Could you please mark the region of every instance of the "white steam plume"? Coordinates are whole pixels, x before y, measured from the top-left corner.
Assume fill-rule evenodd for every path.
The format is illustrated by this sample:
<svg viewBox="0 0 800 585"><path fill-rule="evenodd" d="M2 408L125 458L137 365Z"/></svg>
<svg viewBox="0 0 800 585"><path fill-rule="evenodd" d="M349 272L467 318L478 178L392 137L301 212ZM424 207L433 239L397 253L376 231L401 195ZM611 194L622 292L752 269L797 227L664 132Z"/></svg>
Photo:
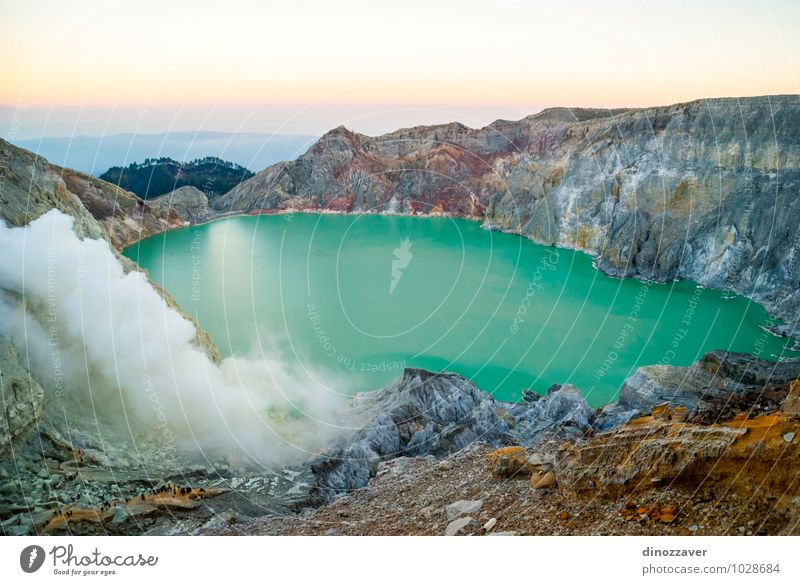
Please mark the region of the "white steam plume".
<svg viewBox="0 0 800 585"><path fill-rule="evenodd" d="M51 399L62 394L73 416L93 417L132 436L142 435L164 425L184 450L222 449L267 465L290 463L322 447L339 433L347 409L340 393L331 391L330 380L295 371L279 359L228 358L216 365L195 343L195 326L166 304L141 271L127 272L106 241L79 239L72 229L73 218L54 209L23 228L10 228L0 223L0 335L11 340Z"/></svg>

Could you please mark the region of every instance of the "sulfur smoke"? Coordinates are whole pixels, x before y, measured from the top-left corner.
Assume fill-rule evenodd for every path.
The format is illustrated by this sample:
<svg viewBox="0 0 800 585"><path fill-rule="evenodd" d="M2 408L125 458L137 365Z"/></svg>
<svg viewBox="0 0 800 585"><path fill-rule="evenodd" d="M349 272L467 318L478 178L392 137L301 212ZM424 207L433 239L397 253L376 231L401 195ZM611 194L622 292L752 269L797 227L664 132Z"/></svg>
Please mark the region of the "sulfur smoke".
<svg viewBox="0 0 800 585"><path fill-rule="evenodd" d="M46 390L48 402L61 405L71 421L89 421L99 428L111 428L131 438L145 437L175 444L177 450L202 454L222 450L247 460L269 465L288 464L320 449L341 432L347 407L331 379L295 369L279 357L259 358L230 357L216 364L197 343L195 326L167 304L141 271L127 271L105 240L80 239L73 230L73 218L54 209L23 228L0 227L0 337L11 340L28 369Z"/></svg>

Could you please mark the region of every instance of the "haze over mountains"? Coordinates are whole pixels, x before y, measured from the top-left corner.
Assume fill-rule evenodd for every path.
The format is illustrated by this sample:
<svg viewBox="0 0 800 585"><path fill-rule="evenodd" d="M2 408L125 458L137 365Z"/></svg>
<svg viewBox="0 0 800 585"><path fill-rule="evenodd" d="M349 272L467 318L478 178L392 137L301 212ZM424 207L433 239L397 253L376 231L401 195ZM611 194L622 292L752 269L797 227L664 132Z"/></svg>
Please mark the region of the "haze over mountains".
<svg viewBox="0 0 800 585"><path fill-rule="evenodd" d="M97 176L114 166L123 166L149 158L169 157L181 162L212 156L233 162L255 171L285 160L291 160L304 153L317 138L309 135L287 135L263 133L235 133L204 131L200 132L190 131L153 134L141 134L131 133L100 136L48 137L10 141L43 157L55 164Z"/></svg>

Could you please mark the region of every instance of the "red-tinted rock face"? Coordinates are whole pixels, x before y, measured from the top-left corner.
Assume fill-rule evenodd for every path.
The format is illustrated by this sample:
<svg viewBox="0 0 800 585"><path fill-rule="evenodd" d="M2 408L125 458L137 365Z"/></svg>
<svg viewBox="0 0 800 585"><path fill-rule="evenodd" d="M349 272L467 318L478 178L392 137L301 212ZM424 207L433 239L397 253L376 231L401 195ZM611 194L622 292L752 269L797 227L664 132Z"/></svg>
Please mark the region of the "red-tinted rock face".
<svg viewBox="0 0 800 585"><path fill-rule="evenodd" d="M542 243L582 249L598 255L598 267L612 275L666 279L685 278L747 294L794 324L799 305L800 261L800 209L794 203L800 187L800 98L793 96L705 100L640 110L551 109L515 122L499 121L478 130L455 124L405 129L378 137L368 137L340 127L329 132L299 159L270 167L210 203L219 212L246 212L256 209L330 209L353 212L443 213L490 220L496 227L520 233Z"/></svg>

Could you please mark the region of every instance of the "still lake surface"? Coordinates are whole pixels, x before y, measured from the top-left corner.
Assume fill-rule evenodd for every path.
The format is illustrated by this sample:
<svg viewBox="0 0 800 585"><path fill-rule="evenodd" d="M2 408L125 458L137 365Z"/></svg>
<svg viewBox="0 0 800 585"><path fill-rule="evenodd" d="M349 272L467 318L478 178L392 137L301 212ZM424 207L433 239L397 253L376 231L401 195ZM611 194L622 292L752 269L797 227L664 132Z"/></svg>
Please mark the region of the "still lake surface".
<svg viewBox="0 0 800 585"><path fill-rule="evenodd" d="M538 245L522 237L484 230L475 222L459 219L369 215L300 214L237 217L172 231L149 238L126 249L124 254L139 263L209 332L223 355L282 355L288 362L347 381L353 392L383 387L399 376L404 366L458 372L501 400L518 400L524 388L543 393L553 383L574 383L595 407L613 399L625 378L643 364L688 365L713 348L747 352L769 359L798 354L784 349L787 342L762 330L769 317L761 306L745 298L683 281L665 284L607 277L593 267L591 258L584 253Z"/></svg>

